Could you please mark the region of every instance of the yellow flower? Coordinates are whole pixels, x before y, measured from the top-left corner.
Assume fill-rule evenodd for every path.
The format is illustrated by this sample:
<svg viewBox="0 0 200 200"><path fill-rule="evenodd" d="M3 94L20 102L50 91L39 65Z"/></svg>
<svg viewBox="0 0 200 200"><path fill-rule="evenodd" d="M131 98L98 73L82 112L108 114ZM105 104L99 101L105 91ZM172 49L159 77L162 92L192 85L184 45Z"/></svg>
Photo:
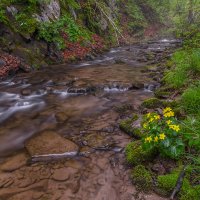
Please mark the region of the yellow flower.
<svg viewBox="0 0 200 200"><path fill-rule="evenodd" d="M169 125L170 129L175 130L173 131L179 132L180 130L180 126L178 125Z"/></svg>
<svg viewBox="0 0 200 200"><path fill-rule="evenodd" d="M164 109L163 112L164 113L171 112L173 110L169 107L168 107Z"/></svg>
<svg viewBox="0 0 200 200"><path fill-rule="evenodd" d="M147 123L144 123L143 126L144 129L148 128L147 127Z"/></svg>
<svg viewBox="0 0 200 200"><path fill-rule="evenodd" d="M159 139L157 135L154 139L154 142L158 142Z"/></svg>
<svg viewBox="0 0 200 200"><path fill-rule="evenodd" d="M152 140L152 137L150 136L146 138L145 137L145 142L149 142L149 144Z"/></svg>
<svg viewBox="0 0 200 200"><path fill-rule="evenodd" d="M147 116L148 119L151 115L151 113L149 113L145 116Z"/></svg>
<svg viewBox="0 0 200 200"><path fill-rule="evenodd" d="M167 137L166 136L164 133L161 133L159 136L160 139L163 140Z"/></svg>
<svg viewBox="0 0 200 200"><path fill-rule="evenodd" d="M167 120L166 122L169 126L172 122L171 120Z"/></svg>
<svg viewBox="0 0 200 200"><path fill-rule="evenodd" d="M174 112L172 111L168 111L170 112L165 112L164 115L164 117L168 118L169 117L174 117Z"/></svg>
<svg viewBox="0 0 200 200"><path fill-rule="evenodd" d="M161 116L160 118L160 115L155 115L154 118L156 120L160 120Z"/></svg>
<svg viewBox="0 0 200 200"><path fill-rule="evenodd" d="M154 118L153 117L149 119L149 122L153 122L154 120Z"/></svg>

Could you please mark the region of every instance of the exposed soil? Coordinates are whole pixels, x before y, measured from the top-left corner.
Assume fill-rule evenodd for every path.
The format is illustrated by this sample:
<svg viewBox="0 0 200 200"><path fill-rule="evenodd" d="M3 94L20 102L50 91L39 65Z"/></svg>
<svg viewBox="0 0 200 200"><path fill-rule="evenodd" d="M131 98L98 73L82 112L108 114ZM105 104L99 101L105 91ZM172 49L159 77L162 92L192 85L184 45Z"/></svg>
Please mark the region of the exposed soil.
<svg viewBox="0 0 200 200"><path fill-rule="evenodd" d="M165 200L153 193L147 194L136 191L130 180L130 169L125 160L124 148L131 138L119 129L118 122L123 118L135 112L140 114L140 105L143 100L153 95L152 90L159 86L159 73L157 68L162 66L162 61L169 56L176 45L176 41L172 40L159 41L114 49L102 56L93 60L73 65L50 66L45 69L27 74L18 74L15 78L0 83L0 153L1 159L0 170L0 200L32 200L36 199L45 200L71 200L134 200L138 199L155 200Z"/></svg>

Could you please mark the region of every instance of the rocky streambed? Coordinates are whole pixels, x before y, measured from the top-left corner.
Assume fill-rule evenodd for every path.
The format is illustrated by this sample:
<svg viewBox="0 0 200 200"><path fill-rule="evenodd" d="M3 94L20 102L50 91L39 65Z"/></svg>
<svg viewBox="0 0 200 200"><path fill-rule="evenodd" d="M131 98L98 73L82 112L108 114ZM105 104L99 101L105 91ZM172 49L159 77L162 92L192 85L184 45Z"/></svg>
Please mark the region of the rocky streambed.
<svg viewBox="0 0 200 200"><path fill-rule="evenodd" d="M76 64L53 66L27 74L22 73L9 80L0 82L0 156L1 160L0 167L0 200L30 200L34 199L47 200L71 200L132 200L137 199L160 200L164 199L154 194L145 194L137 192L130 180L130 171L125 161L124 148L131 138L120 130L118 124L120 120L135 113L139 113L141 102L152 95L155 88L159 87L160 71L163 61L170 56L179 41L173 40L159 40L126 47L113 48L108 52L94 59Z"/></svg>

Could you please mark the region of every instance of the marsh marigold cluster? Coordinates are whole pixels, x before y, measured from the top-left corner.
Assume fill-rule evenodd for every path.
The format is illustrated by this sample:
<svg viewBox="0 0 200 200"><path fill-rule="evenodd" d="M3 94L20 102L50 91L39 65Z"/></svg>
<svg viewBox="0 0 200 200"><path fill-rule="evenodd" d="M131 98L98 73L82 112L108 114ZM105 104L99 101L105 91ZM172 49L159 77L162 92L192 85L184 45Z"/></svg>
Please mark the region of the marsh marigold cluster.
<svg viewBox="0 0 200 200"><path fill-rule="evenodd" d="M144 123L143 124L143 128L148 136L145 137L144 140L145 143L158 143L163 141L168 138L168 134L169 135L171 131L170 130L177 132L181 131L180 130L180 126L175 124L174 125L175 119L174 117L175 115L173 111L170 107L166 107L168 108L163 109L163 116L156 113L149 113L146 115L146 119Z"/></svg>
<svg viewBox="0 0 200 200"><path fill-rule="evenodd" d="M171 108L167 107L167 108L163 109L161 114L154 113L150 113L146 114L142 125L144 134L143 142L143 146L148 149L149 148L157 147L160 151L161 152L165 152L166 155L170 155L172 157L176 157L177 152L179 152L175 150L184 146L180 137L179 138L181 129L176 118L175 119L175 114Z"/></svg>

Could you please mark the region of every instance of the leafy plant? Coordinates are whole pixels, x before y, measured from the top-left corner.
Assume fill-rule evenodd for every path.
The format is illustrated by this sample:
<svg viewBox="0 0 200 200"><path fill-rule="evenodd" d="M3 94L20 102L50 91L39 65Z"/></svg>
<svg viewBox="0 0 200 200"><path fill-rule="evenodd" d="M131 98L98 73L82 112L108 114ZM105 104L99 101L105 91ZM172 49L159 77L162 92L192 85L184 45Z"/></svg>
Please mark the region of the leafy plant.
<svg viewBox="0 0 200 200"><path fill-rule="evenodd" d="M39 29L39 38L41 38L47 41L48 42L55 42L58 46L59 49L63 49L65 46L64 38L62 37L62 33L63 33L67 34L68 40L72 42L77 42L79 39L84 38L85 40L89 40L90 38L90 34L84 29L78 25L76 23L73 19L68 16L63 16L61 19L55 22L48 22L42 23Z"/></svg>
<svg viewBox="0 0 200 200"><path fill-rule="evenodd" d="M186 112L191 114L195 114L199 113L200 109L200 86L192 86L187 89L186 89L182 95L181 99L181 103L183 107L186 111Z"/></svg>
<svg viewBox="0 0 200 200"><path fill-rule="evenodd" d="M2 11L0 7L0 22L7 24L6 23L8 22L7 18L5 14L5 12L2 8Z"/></svg>
<svg viewBox="0 0 200 200"><path fill-rule="evenodd" d="M168 107L163 110L163 114L162 116L157 114L158 113L148 113L145 117L143 124L143 131L145 136L143 138L143 148L148 150L156 148L162 155L175 159L179 158L184 152L184 144L181 137L180 131L180 127L179 123L175 117L174 118L174 113L171 108Z"/></svg>
<svg viewBox="0 0 200 200"><path fill-rule="evenodd" d="M190 149L193 149L200 150L200 117L198 114L196 117L192 116L188 116L182 123L183 125L183 129L182 134L183 132L183 138Z"/></svg>
<svg viewBox="0 0 200 200"><path fill-rule="evenodd" d="M30 17L26 14L22 12L23 13L16 14L15 17L16 20L18 25L18 32L27 33L31 34L35 32L36 28L37 28L38 22L35 18L31 17Z"/></svg>

